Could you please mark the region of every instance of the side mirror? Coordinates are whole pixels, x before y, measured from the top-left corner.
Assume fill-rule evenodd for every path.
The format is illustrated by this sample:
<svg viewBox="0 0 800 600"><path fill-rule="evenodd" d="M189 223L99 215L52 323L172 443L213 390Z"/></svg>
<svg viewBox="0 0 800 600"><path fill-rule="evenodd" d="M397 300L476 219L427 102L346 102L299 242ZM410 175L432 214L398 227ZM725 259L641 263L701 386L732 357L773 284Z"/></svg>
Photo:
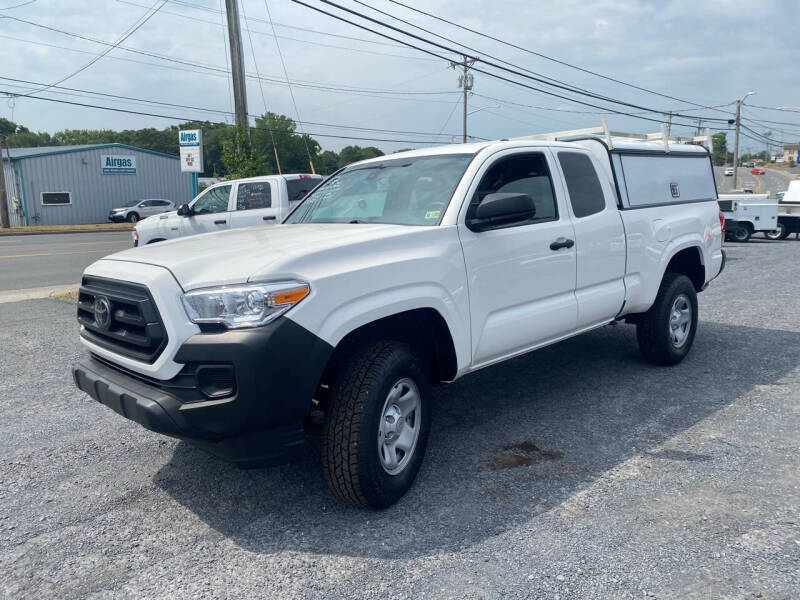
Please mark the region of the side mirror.
<svg viewBox="0 0 800 600"><path fill-rule="evenodd" d="M480 232L530 220L535 216L536 211L534 199L529 195L517 193L492 193L483 198L471 218L467 219L466 224L469 229L476 232Z"/></svg>
<svg viewBox="0 0 800 600"><path fill-rule="evenodd" d="M178 208L177 213L180 216L190 216L194 213L189 205L189 204L184 203Z"/></svg>

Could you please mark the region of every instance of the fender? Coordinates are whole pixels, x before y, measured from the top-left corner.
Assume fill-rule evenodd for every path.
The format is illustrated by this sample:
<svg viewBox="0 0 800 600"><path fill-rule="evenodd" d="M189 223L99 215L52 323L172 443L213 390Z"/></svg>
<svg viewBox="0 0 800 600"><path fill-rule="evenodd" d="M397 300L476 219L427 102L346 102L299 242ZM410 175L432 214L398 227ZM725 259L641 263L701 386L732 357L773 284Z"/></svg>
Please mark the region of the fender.
<svg viewBox="0 0 800 600"><path fill-rule="evenodd" d="M286 316L301 325L316 332L319 337L334 347L348 334L358 328L380 319L413 309L432 308L442 316L450 332L456 353L458 372L469 366L471 359L469 328L469 314L465 305L466 297L460 298L454 297L440 284L430 282L411 285L404 285L378 291L339 304L323 315L317 315L316 319L321 323L316 327L310 323L311 315L301 310L303 306L298 306L296 310L290 311ZM463 307L463 312L459 310L459 306Z"/></svg>

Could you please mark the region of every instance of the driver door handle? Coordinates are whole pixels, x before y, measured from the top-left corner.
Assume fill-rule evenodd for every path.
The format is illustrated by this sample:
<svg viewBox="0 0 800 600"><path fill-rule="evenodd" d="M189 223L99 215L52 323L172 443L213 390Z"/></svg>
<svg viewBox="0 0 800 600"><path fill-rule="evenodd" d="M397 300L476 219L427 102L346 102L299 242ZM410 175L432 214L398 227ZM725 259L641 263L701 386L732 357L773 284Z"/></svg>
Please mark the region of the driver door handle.
<svg viewBox="0 0 800 600"><path fill-rule="evenodd" d="M563 237L560 237L550 244L550 249L554 251L564 248L572 248L575 244L574 240Z"/></svg>
<svg viewBox="0 0 800 600"><path fill-rule="evenodd" d="M265 221L276 220L276 216L272 215L273 216L263 216L262 219L263 220Z"/></svg>
<svg viewBox="0 0 800 600"><path fill-rule="evenodd" d="M216 220L215 219L214 224L219 225L225 224L228 222L224 219L220 219L222 220Z"/></svg>

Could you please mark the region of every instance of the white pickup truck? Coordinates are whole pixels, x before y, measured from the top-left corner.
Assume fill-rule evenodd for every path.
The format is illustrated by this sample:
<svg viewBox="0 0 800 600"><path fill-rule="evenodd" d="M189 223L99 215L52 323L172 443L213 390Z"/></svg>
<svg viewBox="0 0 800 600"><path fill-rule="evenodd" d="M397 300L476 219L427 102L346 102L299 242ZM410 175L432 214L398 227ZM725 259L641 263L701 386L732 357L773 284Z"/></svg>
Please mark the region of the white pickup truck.
<svg viewBox="0 0 800 600"><path fill-rule="evenodd" d="M320 175L298 174L282 175L262 176L221 182L208 187L189 203L183 205L177 210L143 219L134 228L133 234L134 247L191 235L258 225L272 225L278 223L324 178Z"/></svg>
<svg viewBox="0 0 800 600"><path fill-rule="evenodd" d="M590 136L563 141L517 140L455 145L405 152L353 164L333 175L303 200L282 224L268 228L244 228L126 250L95 262L84 271L77 308L81 339L89 354L72 367L76 385L102 404L154 431L189 441L242 467L270 464L301 448L308 432L322 423L323 467L332 491L345 501L373 508L387 507L409 490L420 466L431 425L431 386L453 381L488 366L618 320L635 324L641 356L656 364L675 365L689 353L698 325L697 295L723 270L722 223L708 150L700 146L638 142L613 142Z"/></svg>

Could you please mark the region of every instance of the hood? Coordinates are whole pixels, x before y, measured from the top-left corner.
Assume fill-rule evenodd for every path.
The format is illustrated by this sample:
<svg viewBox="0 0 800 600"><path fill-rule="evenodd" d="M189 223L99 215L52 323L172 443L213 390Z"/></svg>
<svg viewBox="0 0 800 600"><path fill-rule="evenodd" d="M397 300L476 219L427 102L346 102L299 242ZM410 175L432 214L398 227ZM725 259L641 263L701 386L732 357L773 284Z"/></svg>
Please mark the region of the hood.
<svg viewBox="0 0 800 600"><path fill-rule="evenodd" d="M278 277L302 276L297 270L305 258L339 248L385 239L389 237L409 235L416 231L436 229L429 226L411 226L384 224L293 224L243 228L186 237L130 249L110 255L101 260L125 261L159 266L170 270L184 290L228 284L236 284L248 281Z"/></svg>

